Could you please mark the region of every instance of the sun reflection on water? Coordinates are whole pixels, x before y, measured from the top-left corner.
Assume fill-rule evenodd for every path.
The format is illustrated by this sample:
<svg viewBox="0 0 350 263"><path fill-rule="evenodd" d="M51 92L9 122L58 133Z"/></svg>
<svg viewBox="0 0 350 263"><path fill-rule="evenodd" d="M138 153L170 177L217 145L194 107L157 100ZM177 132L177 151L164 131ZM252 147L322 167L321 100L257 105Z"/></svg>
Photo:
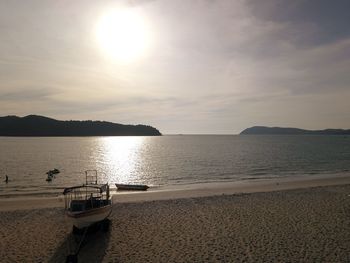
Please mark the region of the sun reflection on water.
<svg viewBox="0 0 350 263"><path fill-rule="evenodd" d="M101 162L100 165L104 166L100 168L106 173L107 179L111 183L133 183L137 182L141 179L138 171L142 163L141 149L144 143L144 137L105 137L100 139L100 152Z"/></svg>

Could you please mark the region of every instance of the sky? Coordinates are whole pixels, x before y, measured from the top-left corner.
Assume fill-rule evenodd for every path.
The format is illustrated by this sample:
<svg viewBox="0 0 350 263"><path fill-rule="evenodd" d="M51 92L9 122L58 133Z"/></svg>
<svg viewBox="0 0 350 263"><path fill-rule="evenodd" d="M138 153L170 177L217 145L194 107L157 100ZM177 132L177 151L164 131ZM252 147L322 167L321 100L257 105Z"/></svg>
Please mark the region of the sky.
<svg viewBox="0 0 350 263"><path fill-rule="evenodd" d="M164 134L236 134L248 127L258 125L303 128L307 129L350 128L350 0L264 0L180 1L176 0L148 1L116 1L62 0L58 1L14 0L10 1L0 0L0 115L42 115L62 120L102 120L127 124L145 124L154 126ZM111 28L122 27L117 35L103 38L99 35L107 25L100 22L114 10L125 10L133 15L130 22L111 22ZM125 40L131 54L123 58L114 54L126 48L117 46ZM128 38L128 31L136 34L135 38ZM139 44L137 52L129 48Z"/></svg>

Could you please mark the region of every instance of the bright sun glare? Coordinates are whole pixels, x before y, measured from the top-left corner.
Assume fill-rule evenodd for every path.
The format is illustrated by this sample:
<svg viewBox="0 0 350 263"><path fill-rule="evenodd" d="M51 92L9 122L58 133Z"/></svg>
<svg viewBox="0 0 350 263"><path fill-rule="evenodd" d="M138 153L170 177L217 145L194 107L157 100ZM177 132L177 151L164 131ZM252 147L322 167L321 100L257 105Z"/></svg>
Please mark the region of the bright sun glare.
<svg viewBox="0 0 350 263"><path fill-rule="evenodd" d="M149 45L150 38L148 29L145 20L140 13L135 10L129 9L113 9L103 15L97 23L96 32L97 40L105 55L119 61L131 61L143 55Z"/></svg>

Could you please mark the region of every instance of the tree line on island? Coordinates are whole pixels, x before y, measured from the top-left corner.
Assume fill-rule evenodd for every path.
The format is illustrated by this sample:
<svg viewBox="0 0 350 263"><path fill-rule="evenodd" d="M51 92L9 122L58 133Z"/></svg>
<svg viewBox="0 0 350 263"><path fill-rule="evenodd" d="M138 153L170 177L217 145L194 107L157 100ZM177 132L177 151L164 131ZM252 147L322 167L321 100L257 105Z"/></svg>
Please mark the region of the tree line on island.
<svg viewBox="0 0 350 263"><path fill-rule="evenodd" d="M308 130L296 128L292 128L272 127L259 126L255 126L246 129L241 132L240 135L350 135L350 130L342 129L334 129L314 130Z"/></svg>
<svg viewBox="0 0 350 263"><path fill-rule="evenodd" d="M92 120L80 121L73 120L67 121L63 121L36 115L29 115L24 117L10 116L0 117L0 136L160 136L161 134L158 129L147 125L126 125L103 121L90 121Z"/></svg>

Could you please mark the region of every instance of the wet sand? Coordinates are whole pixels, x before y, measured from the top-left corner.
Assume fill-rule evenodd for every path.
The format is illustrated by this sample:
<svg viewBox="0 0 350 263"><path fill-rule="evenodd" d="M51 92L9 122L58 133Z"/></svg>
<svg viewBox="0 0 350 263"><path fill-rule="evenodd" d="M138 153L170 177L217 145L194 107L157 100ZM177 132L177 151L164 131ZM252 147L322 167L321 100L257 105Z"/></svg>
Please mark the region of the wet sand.
<svg viewBox="0 0 350 263"><path fill-rule="evenodd" d="M323 186L291 190L278 190L270 192L225 194L211 196L178 198L167 200L160 200L116 203L112 214L110 230L106 233L99 231L88 235L87 242L83 247L79 255L79 262L350 262L350 185L339 185L337 186ZM74 236L70 234L71 228L65 221L62 208L43 208L0 212L0 254L1 262L64 262L66 256L74 247Z"/></svg>

